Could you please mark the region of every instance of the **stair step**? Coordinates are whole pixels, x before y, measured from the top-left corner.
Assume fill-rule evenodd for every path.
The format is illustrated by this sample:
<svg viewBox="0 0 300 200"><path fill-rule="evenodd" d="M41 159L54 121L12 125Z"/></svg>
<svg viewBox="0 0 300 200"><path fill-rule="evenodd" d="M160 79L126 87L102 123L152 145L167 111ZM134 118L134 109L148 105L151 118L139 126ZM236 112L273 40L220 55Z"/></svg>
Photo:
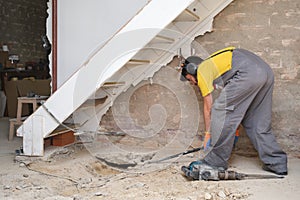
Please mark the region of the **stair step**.
<svg viewBox="0 0 300 200"><path fill-rule="evenodd" d="M81 110L83 108L91 107L94 107L104 103L108 97L106 96L105 98L97 99L89 99L80 106Z"/></svg>
<svg viewBox="0 0 300 200"><path fill-rule="evenodd" d="M109 87L116 87L123 86L127 83L124 81L120 82L105 82L102 87L106 88Z"/></svg>
<svg viewBox="0 0 300 200"><path fill-rule="evenodd" d="M171 44L175 42L175 39L174 39L170 37L159 35L158 35L149 43L164 43Z"/></svg>
<svg viewBox="0 0 300 200"><path fill-rule="evenodd" d="M185 9L184 12L183 12L174 20L172 21L175 22L192 22L199 21L200 19L200 17L196 14L190 10L189 9Z"/></svg>
<svg viewBox="0 0 300 200"><path fill-rule="evenodd" d="M127 64L134 65L140 65L149 64L150 62L150 60L142 60L136 59L132 59L128 61Z"/></svg>

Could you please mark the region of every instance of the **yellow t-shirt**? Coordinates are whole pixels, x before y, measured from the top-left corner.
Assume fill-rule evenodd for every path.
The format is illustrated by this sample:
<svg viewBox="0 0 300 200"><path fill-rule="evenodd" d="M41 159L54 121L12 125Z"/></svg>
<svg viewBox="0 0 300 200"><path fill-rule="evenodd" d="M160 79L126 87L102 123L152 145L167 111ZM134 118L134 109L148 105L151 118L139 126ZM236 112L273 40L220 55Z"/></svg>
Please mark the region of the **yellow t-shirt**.
<svg viewBox="0 0 300 200"><path fill-rule="evenodd" d="M197 72L198 85L201 91L203 97L209 94L214 90L213 81L219 77L223 74L231 69L232 59L232 50L236 48L233 47L229 47L218 51L214 53L200 64L198 67Z"/></svg>

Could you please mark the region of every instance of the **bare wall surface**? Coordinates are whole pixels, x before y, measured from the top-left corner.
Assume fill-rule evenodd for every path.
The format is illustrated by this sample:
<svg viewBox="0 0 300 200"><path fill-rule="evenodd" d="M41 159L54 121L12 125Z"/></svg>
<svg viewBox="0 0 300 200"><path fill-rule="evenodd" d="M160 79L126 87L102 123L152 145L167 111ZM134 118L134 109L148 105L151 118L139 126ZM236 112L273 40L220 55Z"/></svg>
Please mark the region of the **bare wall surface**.
<svg viewBox="0 0 300 200"><path fill-rule="evenodd" d="M108 1L90 0L65 0L63 1L58 1L58 78L58 86L61 86L85 61L113 35L137 13L147 2L146 0L112 0Z"/></svg>
<svg viewBox="0 0 300 200"><path fill-rule="evenodd" d="M250 0L236 0L226 8L215 18L214 23L213 31L202 36L196 37L194 45L198 54L204 49L208 54L227 46L234 46L247 49L252 51L263 58L273 68L275 75L275 86L273 100L273 129L278 141L283 148L291 154L295 154L299 153L298 146L300 139L300 118L299 114L300 108L299 70L300 66L300 2L297 0L268 0L264 1ZM177 129L176 123L185 118L194 119L187 115L183 116L177 110L177 105L193 106L188 97L178 104L177 99L169 95L170 91L166 91L157 86L151 86L149 80L149 85L137 88L130 101L135 103L130 108L131 116L136 122L141 124L146 123L149 118L149 105L154 104L157 100L168 103L162 103L169 112L172 117L168 117L163 130ZM102 118L101 126L108 129L120 130L115 123L111 110ZM243 151L252 147L242 130L242 135L238 147ZM199 112L201 116L199 122L198 133L203 132L202 111L202 99L198 94L197 88L193 88L198 96L199 104ZM176 76L172 76L168 79L180 90L189 86L179 81ZM176 61L170 65L175 71ZM156 74L164 73L164 68Z"/></svg>

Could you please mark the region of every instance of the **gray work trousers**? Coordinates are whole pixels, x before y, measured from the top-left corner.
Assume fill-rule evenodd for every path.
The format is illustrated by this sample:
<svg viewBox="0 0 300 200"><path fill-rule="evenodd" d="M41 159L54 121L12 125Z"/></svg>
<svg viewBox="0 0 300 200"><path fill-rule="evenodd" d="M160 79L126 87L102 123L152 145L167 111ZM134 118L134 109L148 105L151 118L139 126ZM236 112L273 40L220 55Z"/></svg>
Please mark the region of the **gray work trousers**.
<svg viewBox="0 0 300 200"><path fill-rule="evenodd" d="M211 130L212 150L205 156L204 160L209 164L227 169L228 165L227 163L230 157L232 151L236 129L242 124L255 149L256 149L262 162L267 165L272 165L273 169L279 172L287 171L287 157L278 144L272 132L271 126L272 104L272 97L274 82L274 77L271 67L260 58L254 54L246 50L240 49L233 50L232 69L221 76L224 83L224 87L221 92L219 97L215 101L212 107L211 116Z"/></svg>

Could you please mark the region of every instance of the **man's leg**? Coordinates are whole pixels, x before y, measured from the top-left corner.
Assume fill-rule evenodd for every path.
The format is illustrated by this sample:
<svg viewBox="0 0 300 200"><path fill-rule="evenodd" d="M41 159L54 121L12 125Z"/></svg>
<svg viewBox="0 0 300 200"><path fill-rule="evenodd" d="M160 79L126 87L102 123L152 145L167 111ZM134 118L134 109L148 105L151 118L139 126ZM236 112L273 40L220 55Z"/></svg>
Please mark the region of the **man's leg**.
<svg viewBox="0 0 300 200"><path fill-rule="evenodd" d="M237 128L241 122L253 100L256 96L265 82L267 77L266 73L262 73L261 71L251 71L250 74L242 71L236 74L226 85L222 91L219 97L215 101L212 109L211 118L211 127L212 143L213 147L205 157L204 159L208 164L213 165L219 167L227 168L227 163L231 155L232 150L233 146L235 133ZM253 77L258 77L254 80Z"/></svg>
<svg viewBox="0 0 300 200"><path fill-rule="evenodd" d="M282 150L276 141L275 137L272 132L271 124L272 110L272 100L273 86L274 80L272 71L269 68L268 73L268 80L264 86L261 89L251 104L246 114L242 124L248 136L253 144L255 148L258 152L259 156L263 163L273 171L278 173L282 173L287 172L287 158L286 153L282 151Z"/></svg>

